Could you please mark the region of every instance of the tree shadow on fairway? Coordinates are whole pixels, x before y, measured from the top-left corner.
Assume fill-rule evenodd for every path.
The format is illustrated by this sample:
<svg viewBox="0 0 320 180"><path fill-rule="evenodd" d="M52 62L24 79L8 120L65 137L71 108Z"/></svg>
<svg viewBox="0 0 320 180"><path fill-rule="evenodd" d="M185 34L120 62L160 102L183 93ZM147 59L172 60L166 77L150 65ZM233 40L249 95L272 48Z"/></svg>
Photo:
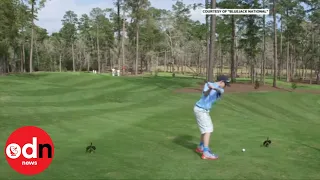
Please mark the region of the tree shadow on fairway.
<svg viewBox="0 0 320 180"><path fill-rule="evenodd" d="M190 150L194 152L194 154L195 152L196 154L195 149L197 146L197 144L193 142L192 143L193 137L189 135L179 135L177 136L173 139L173 141L174 143Z"/></svg>
<svg viewBox="0 0 320 180"><path fill-rule="evenodd" d="M320 152L320 149L306 144L301 143L301 145L302 145L309 148L316 150Z"/></svg>
<svg viewBox="0 0 320 180"><path fill-rule="evenodd" d="M196 83L202 80L194 79L191 77L174 77L176 78L168 77L157 77L151 76L153 77L131 78L133 77L125 78L122 80L127 81L130 83L135 82L133 83L138 84L141 86L148 86L152 85L157 87L161 89L171 89L176 88L189 87L198 84Z"/></svg>
<svg viewBox="0 0 320 180"><path fill-rule="evenodd" d="M24 78L22 79L32 79L37 80L43 77L45 77L49 75L49 73L39 73L35 72L33 73L11 73L6 75L9 77L15 77L20 79Z"/></svg>

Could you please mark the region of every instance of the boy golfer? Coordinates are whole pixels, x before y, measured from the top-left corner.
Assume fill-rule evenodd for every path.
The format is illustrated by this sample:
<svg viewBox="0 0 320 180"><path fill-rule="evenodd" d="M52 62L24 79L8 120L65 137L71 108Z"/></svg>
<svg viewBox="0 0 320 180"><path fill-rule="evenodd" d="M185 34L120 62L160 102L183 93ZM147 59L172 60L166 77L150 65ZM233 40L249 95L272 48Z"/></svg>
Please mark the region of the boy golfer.
<svg viewBox="0 0 320 180"><path fill-rule="evenodd" d="M196 152L201 153L202 153L202 159L214 160L218 158L218 156L214 154L210 151L209 146L210 136L213 131L213 124L209 113L212 106L221 96L224 92L225 85L226 86L230 86L230 81L227 76L220 76L217 78L217 82L211 83L213 82L207 82L204 86L201 98L195 105L194 108L194 113L201 133L200 142L199 146L197 147Z"/></svg>

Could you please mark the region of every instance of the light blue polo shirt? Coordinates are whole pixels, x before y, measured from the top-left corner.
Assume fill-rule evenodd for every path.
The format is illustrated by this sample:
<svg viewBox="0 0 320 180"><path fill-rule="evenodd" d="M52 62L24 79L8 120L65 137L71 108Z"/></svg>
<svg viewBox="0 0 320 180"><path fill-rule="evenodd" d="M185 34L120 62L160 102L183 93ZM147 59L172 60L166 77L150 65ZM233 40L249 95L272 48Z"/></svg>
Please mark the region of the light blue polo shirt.
<svg viewBox="0 0 320 180"><path fill-rule="evenodd" d="M221 95L224 93L224 89L219 87L218 83L213 83L209 82L205 84L203 89L201 98L196 104L197 107L204 109L209 111L212 107L213 104L219 99L220 99ZM215 88L220 89L221 92L220 97L216 90L211 90L210 94L209 95L205 97L204 94L205 91L209 90L208 84Z"/></svg>

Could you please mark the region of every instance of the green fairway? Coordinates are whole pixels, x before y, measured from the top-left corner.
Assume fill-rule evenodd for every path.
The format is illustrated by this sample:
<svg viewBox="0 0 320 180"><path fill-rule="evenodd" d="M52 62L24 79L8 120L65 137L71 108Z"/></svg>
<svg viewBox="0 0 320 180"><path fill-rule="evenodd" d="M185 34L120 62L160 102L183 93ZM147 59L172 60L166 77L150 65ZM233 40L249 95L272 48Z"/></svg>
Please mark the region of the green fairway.
<svg viewBox="0 0 320 180"><path fill-rule="evenodd" d="M43 74L0 77L0 136L1 148L4 149L7 138L16 128L27 125L33 125L41 127L49 133L55 145L55 156L50 167L42 174L32 177L21 176L9 167L4 156L0 156L0 179L37 179L41 180L50 179L232 179L320 179L320 95L284 92L233 94L225 94L222 101L218 102L214 107L211 114L215 129L211 142L211 149L220 156L220 160L210 161L201 160L199 155L194 152L199 140L199 131L193 113L193 105L199 98L201 94L177 94L172 91L177 88L195 86L199 80L185 77L114 77L103 75L80 73L43 73ZM85 154L85 148L92 142L97 148L96 154ZM259 147L268 136L273 141L269 148ZM246 152L241 152L242 148L246 148Z"/></svg>

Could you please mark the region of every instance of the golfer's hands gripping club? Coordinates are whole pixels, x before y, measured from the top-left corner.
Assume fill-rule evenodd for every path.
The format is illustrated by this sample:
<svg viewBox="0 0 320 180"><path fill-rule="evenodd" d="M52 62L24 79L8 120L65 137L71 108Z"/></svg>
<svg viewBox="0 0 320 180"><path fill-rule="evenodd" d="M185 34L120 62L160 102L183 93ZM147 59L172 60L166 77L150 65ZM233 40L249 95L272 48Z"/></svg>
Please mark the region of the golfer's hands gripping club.
<svg viewBox="0 0 320 180"><path fill-rule="evenodd" d="M214 87L207 82L207 86L209 87L208 94L206 95L209 95L210 91L213 90L217 91L217 92L220 97L221 93L220 89Z"/></svg>
<svg viewBox="0 0 320 180"><path fill-rule="evenodd" d="M209 88L210 89L218 91L220 90L218 89L207 83L207 84Z"/></svg>
<svg viewBox="0 0 320 180"><path fill-rule="evenodd" d="M217 89L212 86L206 81L206 83L209 89L208 90L203 92L205 97L209 95L212 89L213 90L214 89L215 90Z"/></svg>

